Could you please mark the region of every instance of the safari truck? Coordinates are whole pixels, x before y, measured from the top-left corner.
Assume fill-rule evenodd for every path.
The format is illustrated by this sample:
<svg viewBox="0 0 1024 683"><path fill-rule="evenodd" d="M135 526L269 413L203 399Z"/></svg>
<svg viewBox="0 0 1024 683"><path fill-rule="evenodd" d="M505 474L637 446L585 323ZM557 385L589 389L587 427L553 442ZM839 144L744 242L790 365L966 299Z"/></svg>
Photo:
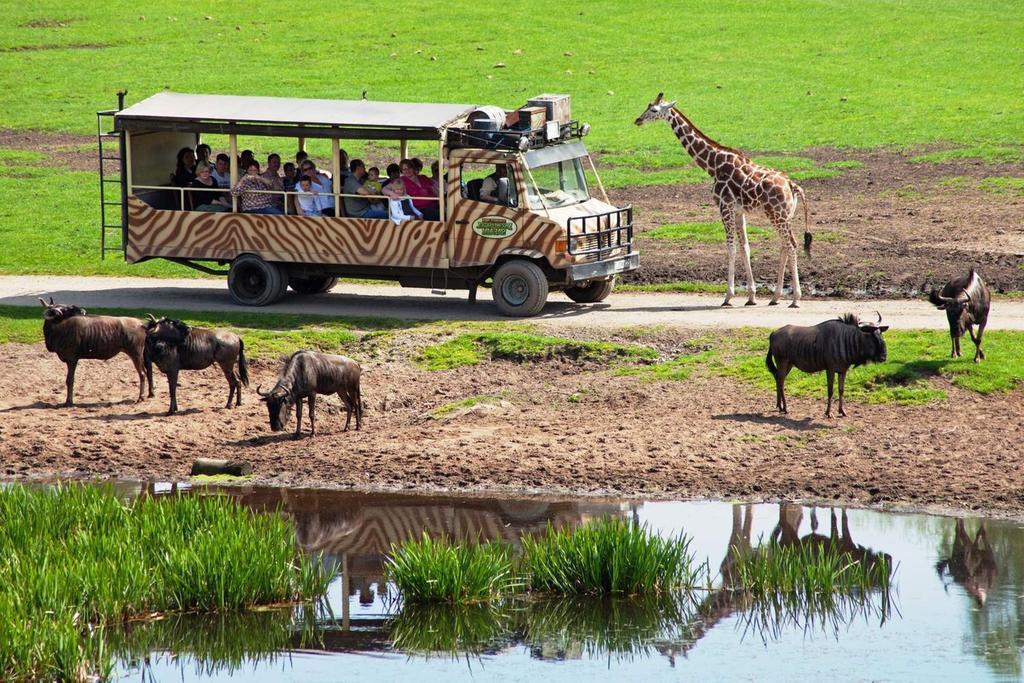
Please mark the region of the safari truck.
<svg viewBox="0 0 1024 683"><path fill-rule="evenodd" d="M582 140L590 127L573 119L568 95L541 95L515 110L465 104L411 103L188 94L162 92L125 108L123 92L117 109L98 112L103 251L121 251L129 264L162 258L208 273L226 275L231 296L238 304L258 306L274 303L290 288L298 294L326 292L341 278L388 279L409 287L468 290L471 303L479 285L490 286L499 311L510 316L533 316L543 309L550 291L562 291L575 302L599 302L611 294L615 274L637 269L639 256L633 244L632 207L617 208L610 203ZM320 168L331 173L330 190L336 215L302 215L290 190L258 191L278 195L279 214L244 213L237 195L220 188L223 206L217 211L195 210L190 194L207 190L177 187L171 178L177 155L197 148L210 135L226 136L232 189L246 170L239 168L239 138L256 148L259 137L294 138L300 151L311 138L330 140L331 156ZM379 201L384 207L409 206L388 196L345 193L343 178L350 172L342 145L349 141L379 141L378 151L397 141L398 159L407 159L409 141L431 141L438 162L436 195L415 198L437 209L415 213L440 218L369 218L346 215L346 200ZM599 197L590 195L585 168L595 177ZM426 175L433 159L424 162Z"/></svg>

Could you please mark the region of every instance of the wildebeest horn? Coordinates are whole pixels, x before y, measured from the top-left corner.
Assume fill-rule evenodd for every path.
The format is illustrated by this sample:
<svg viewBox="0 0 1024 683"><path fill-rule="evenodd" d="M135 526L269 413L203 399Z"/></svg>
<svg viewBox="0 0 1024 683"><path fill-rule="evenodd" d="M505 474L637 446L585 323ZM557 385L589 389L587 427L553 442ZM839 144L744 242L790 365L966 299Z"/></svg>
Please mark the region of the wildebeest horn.
<svg viewBox="0 0 1024 683"><path fill-rule="evenodd" d="M261 384L257 386L256 390L257 394L264 397L269 396L270 392L263 392L261 389L262 385Z"/></svg>
<svg viewBox="0 0 1024 683"><path fill-rule="evenodd" d="M51 306L55 305L55 303L52 296L50 298L49 305Z"/></svg>
<svg viewBox="0 0 1024 683"><path fill-rule="evenodd" d="M876 321L880 324L882 321L882 317L879 311L876 310L875 312L877 316L878 320Z"/></svg>
<svg viewBox="0 0 1024 683"><path fill-rule="evenodd" d="M155 323L159 321L150 313L146 315L150 318L148 319Z"/></svg>
<svg viewBox="0 0 1024 683"><path fill-rule="evenodd" d="M39 301L43 307L48 307L48 304L42 298L38 298Z"/></svg>
<svg viewBox="0 0 1024 683"><path fill-rule="evenodd" d="M966 301L969 302L971 301L971 297L968 291L964 289L963 294L966 298Z"/></svg>

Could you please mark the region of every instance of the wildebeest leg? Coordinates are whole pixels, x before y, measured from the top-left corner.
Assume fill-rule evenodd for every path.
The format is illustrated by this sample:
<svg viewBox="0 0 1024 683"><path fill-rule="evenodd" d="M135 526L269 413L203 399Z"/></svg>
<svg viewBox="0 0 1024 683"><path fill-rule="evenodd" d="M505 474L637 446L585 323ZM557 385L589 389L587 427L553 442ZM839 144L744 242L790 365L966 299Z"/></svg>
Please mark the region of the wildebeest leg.
<svg viewBox="0 0 1024 683"><path fill-rule="evenodd" d="M167 377L170 395L170 406L167 414L173 414L177 412L178 408L176 400L176 392L178 380L178 370L167 371Z"/></svg>
<svg viewBox="0 0 1024 683"><path fill-rule="evenodd" d="M73 397L75 373L78 360L76 358L68 361L65 361L67 366L66 383L66 400L64 405L67 407L73 406Z"/></svg>
<svg viewBox="0 0 1024 683"><path fill-rule="evenodd" d="M844 389L846 372L841 370L838 374L839 394L839 408L838 415L842 417L846 416L844 408Z"/></svg>
<svg viewBox="0 0 1024 683"><path fill-rule="evenodd" d="M309 408L309 417L311 428L311 436L315 436L315 406L316 394L314 393L309 396L308 400Z"/></svg>
<svg viewBox="0 0 1024 683"><path fill-rule="evenodd" d="M785 394L784 387L785 379L793 366L786 360L781 360L778 364L776 375L777 397L777 406L780 412L784 414L788 413L788 406Z"/></svg>
<svg viewBox="0 0 1024 683"><path fill-rule="evenodd" d="M355 390L356 427L357 431L361 429L361 424L363 412L363 406L361 398L361 387L357 386Z"/></svg>
<svg viewBox="0 0 1024 683"><path fill-rule="evenodd" d="M300 397L295 400L296 422L296 429L294 435L295 440L301 438L301 430L302 408L303 403L301 397Z"/></svg>
<svg viewBox="0 0 1024 683"><path fill-rule="evenodd" d="M153 364L150 356L148 350L144 349L143 354L143 362L148 388L148 397L151 398L155 397L153 386Z"/></svg>
<svg viewBox="0 0 1024 683"><path fill-rule="evenodd" d="M827 405L825 415L826 418L833 418L831 408L833 399L834 381L835 375L834 371L829 369L830 370L826 370L827 378Z"/></svg>
<svg viewBox="0 0 1024 683"><path fill-rule="evenodd" d="M145 363L143 357L133 354L129 354L130 357L139 379L139 392L137 402L142 402L145 396L146 382L147 377L145 369ZM150 396L152 396L152 387L150 378ZM151 378L151 365L149 370Z"/></svg>
<svg viewBox="0 0 1024 683"><path fill-rule="evenodd" d="M735 220L732 202L725 199L719 199L719 208L726 237L728 258L727 273L727 290L725 298L722 304L723 308L731 305L730 301L734 294L735 270L735 263L737 252L737 237L735 226Z"/></svg>
<svg viewBox="0 0 1024 683"><path fill-rule="evenodd" d="M229 394L227 399L226 408L232 408L232 400L237 395L238 400L237 405L240 405L240 397L241 389L240 384L236 378L233 369L233 364L230 362L218 362L229 384Z"/></svg>
<svg viewBox="0 0 1024 683"><path fill-rule="evenodd" d="M973 330L973 326L968 326L968 331L970 332L972 340L976 346L976 352L974 360L977 363L986 357L981 347L982 341L982 337L987 321L985 321L980 323L976 337Z"/></svg>
<svg viewBox="0 0 1024 683"><path fill-rule="evenodd" d="M346 407L346 422L343 431L348 431L349 429L353 408L350 395L347 389L338 392L339 398Z"/></svg>

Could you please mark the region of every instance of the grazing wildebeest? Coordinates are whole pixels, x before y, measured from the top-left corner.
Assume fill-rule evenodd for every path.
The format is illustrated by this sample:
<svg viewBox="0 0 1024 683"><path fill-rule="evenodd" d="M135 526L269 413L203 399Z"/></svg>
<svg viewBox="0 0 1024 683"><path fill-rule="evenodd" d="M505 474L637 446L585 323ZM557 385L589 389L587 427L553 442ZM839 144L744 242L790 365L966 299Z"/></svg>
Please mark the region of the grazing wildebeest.
<svg viewBox="0 0 1024 683"><path fill-rule="evenodd" d="M179 370L202 370L217 362L228 381L229 391L226 408L232 407L232 397L237 405L241 405L241 385L249 385L248 366L244 353L244 343L238 335L227 330L192 327L181 321L167 318L156 319L151 315L146 324L146 343L148 355L167 376L170 392L170 406L168 415L178 411L176 396ZM238 366L238 377L233 373L236 362Z"/></svg>
<svg viewBox="0 0 1024 683"><path fill-rule="evenodd" d="M268 392L262 392L258 386L256 391L267 404L271 427L274 432L282 430L288 419L288 406L294 403L297 423L294 436L298 439L301 433L302 403L303 398L308 400L311 435L315 435L315 395L337 393L346 408L347 414L344 431L348 430L353 412L356 417L356 429L361 429L362 407L360 385L361 368L358 363L344 356L326 354L305 350L301 350L294 353L287 359L274 388Z"/></svg>
<svg viewBox="0 0 1024 683"><path fill-rule="evenodd" d="M73 406L73 396L75 373L78 361L84 359L94 359L107 360L123 352L131 359L139 378L139 390L138 401L142 401L148 380L148 396L153 397L152 378L152 365L145 351L146 332L142 321L134 318L88 315L86 310L77 306L56 304L51 296L49 303L40 298L40 303L45 307L43 331L46 349L56 354L67 365L66 386L67 390L65 406Z"/></svg>
<svg viewBox="0 0 1024 683"><path fill-rule="evenodd" d="M769 348L765 361L766 367L776 380L777 396L777 406L781 413L787 413L787 403L784 391L785 378L793 367L808 373L815 373L825 370L827 374L828 398L825 416L831 418L834 376L839 375L839 415L844 417L844 394L845 376L849 368L869 362L885 362L887 351L882 334L889 327L871 323L861 323L855 315L849 314L843 317L826 321L811 327L788 325L773 332L769 339ZM877 321L881 324L881 314Z"/></svg>
<svg viewBox="0 0 1024 683"><path fill-rule="evenodd" d="M951 357L961 357L960 340L965 330L969 333L976 346L975 364L986 357L981 347L983 333L986 325L991 303L991 293L983 280L972 267L968 274L950 281L939 291L932 289L929 296L930 302L940 309L946 312L950 330L952 349ZM976 337L973 328L975 324L979 325Z"/></svg>

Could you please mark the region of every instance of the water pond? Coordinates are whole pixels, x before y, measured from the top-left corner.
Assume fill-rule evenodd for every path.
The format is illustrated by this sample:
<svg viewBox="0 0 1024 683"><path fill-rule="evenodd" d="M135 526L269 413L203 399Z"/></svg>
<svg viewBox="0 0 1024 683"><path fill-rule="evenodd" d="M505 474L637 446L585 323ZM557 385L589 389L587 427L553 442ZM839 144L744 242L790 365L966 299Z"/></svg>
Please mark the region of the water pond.
<svg viewBox="0 0 1024 683"><path fill-rule="evenodd" d="M109 643L118 656L117 676L123 680L166 681L416 681L487 680L528 681L626 680L747 681L839 680L902 681L1017 681L1024 673L1024 526L1010 521L803 507L798 505L709 502L650 502L598 499L497 499L230 487L219 490L258 510L281 509L293 519L300 542L337 572L325 605L211 617L185 616L132 625L112 636ZM404 609L382 577L384 556L392 544L430 533L516 542L520 536L608 515L632 518L666 535L685 531L693 540L691 549L716 578L712 589L676 599L636 598L513 601L500 606L435 609ZM718 588L729 573L731 548L765 543L773 537L784 542L808 542L832 536L866 562L888 554L896 568L891 591L823 601L751 600ZM187 489L176 484L118 484L124 495L175 495Z"/></svg>

